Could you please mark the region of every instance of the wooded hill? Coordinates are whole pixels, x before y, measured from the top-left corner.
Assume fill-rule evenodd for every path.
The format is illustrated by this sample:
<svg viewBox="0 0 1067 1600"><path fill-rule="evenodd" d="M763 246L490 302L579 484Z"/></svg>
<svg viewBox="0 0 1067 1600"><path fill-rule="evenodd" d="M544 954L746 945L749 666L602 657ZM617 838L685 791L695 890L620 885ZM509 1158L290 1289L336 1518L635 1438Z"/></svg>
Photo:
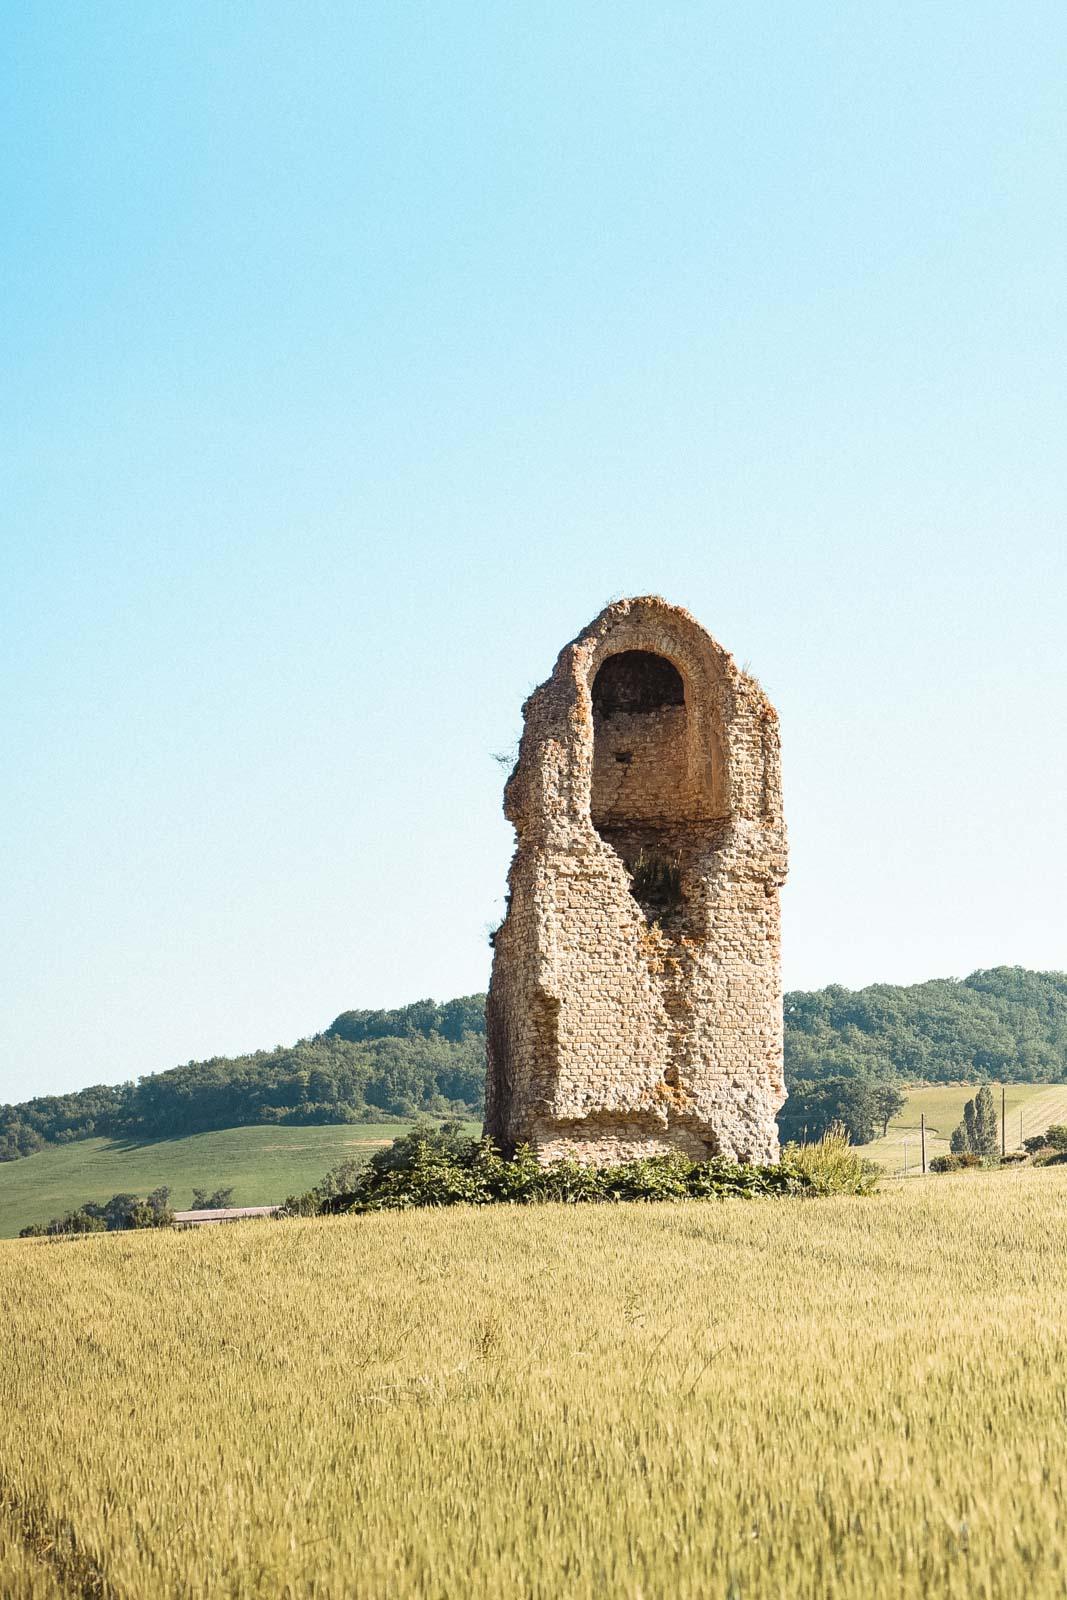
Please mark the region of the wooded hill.
<svg viewBox="0 0 1067 1600"><path fill-rule="evenodd" d="M942 979L909 986L875 985L853 992L835 984L818 991L788 993L785 998L786 1082L839 1075L859 1075L908 1083L1053 1082L1067 1079L1067 974L1001 967L974 973L962 980Z"/></svg>
<svg viewBox="0 0 1067 1600"><path fill-rule="evenodd" d="M345 1011L323 1032L292 1046L187 1064L131 1082L0 1106L0 1160L10 1160L52 1144L99 1135L148 1140L253 1124L313 1124L391 1120L425 1114L480 1115L484 1069L484 995L471 995L440 1004L426 1000L395 1010ZM786 1081L792 1086L846 1078L915 1083L1067 1081L1067 975L1001 967L959 980L937 980L910 986L875 985L855 992L836 985L817 991L786 994Z"/></svg>

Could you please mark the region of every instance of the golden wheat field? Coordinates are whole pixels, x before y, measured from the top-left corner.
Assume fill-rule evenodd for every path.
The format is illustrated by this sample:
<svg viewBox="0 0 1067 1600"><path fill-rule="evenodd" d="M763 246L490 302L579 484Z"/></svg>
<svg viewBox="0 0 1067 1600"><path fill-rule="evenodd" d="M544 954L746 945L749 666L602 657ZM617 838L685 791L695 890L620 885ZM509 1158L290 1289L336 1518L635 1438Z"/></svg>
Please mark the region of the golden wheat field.
<svg viewBox="0 0 1067 1600"><path fill-rule="evenodd" d="M145 1233L0 1245L5 1336L0 1376L0 1548L4 1597L332 1597L740 1600L744 1597L1061 1597L1067 1584L1067 1169L960 1175L887 1186L873 1198L459 1210L255 1224L191 1233Z"/></svg>

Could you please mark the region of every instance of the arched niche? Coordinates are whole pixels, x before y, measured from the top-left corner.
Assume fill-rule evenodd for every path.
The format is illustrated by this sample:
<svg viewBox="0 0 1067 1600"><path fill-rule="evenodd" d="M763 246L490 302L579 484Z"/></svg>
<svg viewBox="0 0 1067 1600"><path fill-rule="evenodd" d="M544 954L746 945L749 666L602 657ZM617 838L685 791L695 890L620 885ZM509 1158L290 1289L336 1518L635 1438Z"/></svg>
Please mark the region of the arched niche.
<svg viewBox="0 0 1067 1600"><path fill-rule="evenodd" d="M594 745L590 810L594 826L601 834L650 826L664 829L684 819L690 812L690 732L684 680L677 666L664 656L645 650L626 650L604 658L591 684Z"/></svg>

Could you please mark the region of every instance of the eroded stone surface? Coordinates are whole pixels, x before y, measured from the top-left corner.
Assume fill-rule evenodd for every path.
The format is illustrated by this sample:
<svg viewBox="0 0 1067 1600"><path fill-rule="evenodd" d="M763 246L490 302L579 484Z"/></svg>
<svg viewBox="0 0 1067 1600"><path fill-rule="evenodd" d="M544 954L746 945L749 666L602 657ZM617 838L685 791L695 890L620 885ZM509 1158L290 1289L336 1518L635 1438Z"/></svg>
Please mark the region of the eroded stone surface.
<svg viewBox="0 0 1067 1600"><path fill-rule="evenodd" d="M505 789L505 813L517 830L507 914L497 933L487 1013L488 1051L486 1129L506 1151L528 1141L545 1161L564 1155L602 1164L676 1149L701 1159L713 1154L763 1162L777 1158L776 1113L783 1100L779 892L786 870L777 715L759 685L682 609L649 596L610 605L561 653L551 677L526 701L519 759Z"/></svg>

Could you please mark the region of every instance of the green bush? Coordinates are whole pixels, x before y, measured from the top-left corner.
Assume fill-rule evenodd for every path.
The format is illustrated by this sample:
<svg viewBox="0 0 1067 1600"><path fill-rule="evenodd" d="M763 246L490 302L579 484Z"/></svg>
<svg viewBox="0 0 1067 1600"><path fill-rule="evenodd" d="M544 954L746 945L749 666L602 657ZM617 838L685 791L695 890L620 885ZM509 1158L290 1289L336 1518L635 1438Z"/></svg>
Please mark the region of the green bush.
<svg viewBox="0 0 1067 1600"><path fill-rule="evenodd" d="M982 1165L982 1159L972 1151L964 1150L945 1155L935 1156L929 1163L930 1172L938 1174L976 1168Z"/></svg>
<svg viewBox="0 0 1067 1600"><path fill-rule="evenodd" d="M289 1215L356 1213L459 1204L656 1201L737 1196L867 1194L877 1185L879 1169L859 1156L840 1129L833 1130L815 1145L786 1145L779 1164L762 1166L716 1158L698 1163L677 1152L600 1168L562 1159L542 1167L529 1147L521 1145L509 1159L502 1156L490 1140L470 1138L455 1123L438 1128L418 1126L355 1170L350 1163L330 1173L307 1195L291 1198L284 1208Z"/></svg>
<svg viewBox="0 0 1067 1600"><path fill-rule="evenodd" d="M1067 1163L1067 1151L1062 1151L1051 1145L1046 1145L1032 1156L1034 1166L1046 1166Z"/></svg>
<svg viewBox="0 0 1067 1600"><path fill-rule="evenodd" d="M125 1227L129 1229L164 1228L174 1226L174 1212L168 1207L157 1207L146 1201L137 1204L126 1214Z"/></svg>
<svg viewBox="0 0 1067 1600"><path fill-rule="evenodd" d="M106 1231L108 1226L106 1219L87 1207L74 1211L61 1218L53 1219L45 1228L46 1233L53 1236L86 1234Z"/></svg>

